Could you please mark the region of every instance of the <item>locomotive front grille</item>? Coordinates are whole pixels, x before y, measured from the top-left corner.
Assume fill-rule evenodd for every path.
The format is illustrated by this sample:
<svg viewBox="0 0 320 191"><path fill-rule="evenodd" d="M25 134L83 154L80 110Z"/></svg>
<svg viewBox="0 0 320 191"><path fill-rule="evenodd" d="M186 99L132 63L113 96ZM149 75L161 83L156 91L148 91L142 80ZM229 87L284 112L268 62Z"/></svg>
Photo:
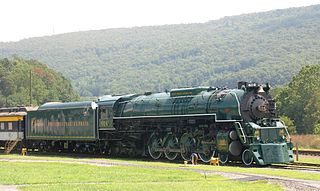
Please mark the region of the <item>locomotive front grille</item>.
<svg viewBox="0 0 320 191"><path fill-rule="evenodd" d="M261 144L262 156L263 160L265 164L280 163L287 163L289 162L288 153L287 143L276 144L272 143L274 144Z"/></svg>

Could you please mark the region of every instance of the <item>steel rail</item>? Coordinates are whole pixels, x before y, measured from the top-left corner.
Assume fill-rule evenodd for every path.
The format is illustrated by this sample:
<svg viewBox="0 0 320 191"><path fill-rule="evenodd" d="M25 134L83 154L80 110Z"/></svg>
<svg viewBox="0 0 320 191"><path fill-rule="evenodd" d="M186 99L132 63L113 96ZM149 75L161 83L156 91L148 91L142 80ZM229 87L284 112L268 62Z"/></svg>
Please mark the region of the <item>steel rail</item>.
<svg viewBox="0 0 320 191"><path fill-rule="evenodd" d="M301 155L307 155L316 156L320 156L320 150L316 150L302 149L298 149L298 154ZM293 151L295 155L296 153L296 149L294 147Z"/></svg>

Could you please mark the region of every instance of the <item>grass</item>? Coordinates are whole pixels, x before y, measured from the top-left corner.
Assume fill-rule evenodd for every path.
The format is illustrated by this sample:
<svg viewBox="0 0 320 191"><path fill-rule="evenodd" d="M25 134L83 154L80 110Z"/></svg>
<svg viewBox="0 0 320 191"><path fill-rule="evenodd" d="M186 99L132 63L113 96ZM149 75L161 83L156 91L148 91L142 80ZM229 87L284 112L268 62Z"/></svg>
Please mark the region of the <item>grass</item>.
<svg viewBox="0 0 320 191"><path fill-rule="evenodd" d="M296 145L297 143L299 148L300 149L320 149L320 135L291 135L292 142Z"/></svg>
<svg viewBox="0 0 320 191"><path fill-rule="evenodd" d="M270 185L263 181L246 183L232 181L230 182L206 181L202 181L188 182L158 182L126 183L116 183L104 184L82 185L50 185L45 187L39 186L35 186L25 187L21 190L28 191L40 191L44 190L49 191L63 190L76 191L104 190L121 191L149 191L151 190L164 191L172 190L179 191L179 190L184 191L193 190L210 191L214 190L219 191L229 190L246 191L264 190L277 191L282 189L276 185Z"/></svg>
<svg viewBox="0 0 320 191"><path fill-rule="evenodd" d="M272 176L283 177L299 179L310 180L314 180L319 181L320 179L320 174L316 173L310 173L303 171L297 171L281 169L258 168L249 168L233 167L229 167L225 166L223 167L215 167L213 168L217 171L228 172L234 172L243 173L254 174L267 175ZM212 171L212 167L208 166L198 166L197 168L205 170L209 170L211 168Z"/></svg>
<svg viewBox="0 0 320 191"><path fill-rule="evenodd" d="M95 166L80 164L52 163L45 163L33 162L29 163L17 162L0 162L1 169L0 174L0 184L13 185L17 185L19 189L26 191L33 191L44 190L48 191L61 190L83 190L87 191L94 190L124 190L129 191L137 190L141 191L150 190L157 190L161 191L168 190L194 190L194 189L206 191L207 190L235 190L239 191L254 190L281 190L280 185L269 184L265 181L247 182L234 181L226 179L220 176L212 175L205 176L197 172L176 170L145 168L122 166L113 166L109 167Z"/></svg>
<svg viewBox="0 0 320 191"><path fill-rule="evenodd" d="M44 153L30 152L25 156L20 155L22 154L6 154L0 153L0 158L9 159L18 159L35 160L56 160L71 161L81 159L86 159L83 157L84 158L78 157L67 156L59 155L52 155ZM89 158L91 159L95 158L93 157L94 158Z"/></svg>
<svg viewBox="0 0 320 191"><path fill-rule="evenodd" d="M299 155L298 161L295 162L309 163L316 164L320 164L320 157L316 157L310 156Z"/></svg>
<svg viewBox="0 0 320 191"><path fill-rule="evenodd" d="M281 169L273 170L275 169L261 168L245 168L239 167L225 166L215 167L207 165L199 165L195 166L188 166L188 168L198 169L203 170L208 170L224 172L250 173L251 174L259 174L284 177L301 179L312 180L320 180L320 174L311 173L303 172ZM170 169L177 168L183 166L182 164L154 161L150 162L144 161L138 160L140 161L129 159L116 159L94 158L82 158L80 159L68 157L53 156L55 157L43 156L32 156L10 155L0 155L0 158L20 159L31 160L37 160L60 161L72 161L83 162L92 160L105 161L119 163L128 163L132 164L156 167L165 167ZM299 162L320 163L320 158L303 156L299 156Z"/></svg>

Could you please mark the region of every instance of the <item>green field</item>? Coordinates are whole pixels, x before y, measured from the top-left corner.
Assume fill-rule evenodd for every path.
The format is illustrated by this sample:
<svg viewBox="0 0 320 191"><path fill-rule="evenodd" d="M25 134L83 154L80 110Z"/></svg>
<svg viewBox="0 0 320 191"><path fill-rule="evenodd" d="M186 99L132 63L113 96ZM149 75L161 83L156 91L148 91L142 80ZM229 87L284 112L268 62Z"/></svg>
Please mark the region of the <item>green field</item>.
<svg viewBox="0 0 320 191"><path fill-rule="evenodd" d="M248 182L232 181L216 175L204 175L200 173L189 171L135 167L127 166L95 166L83 164L71 164L51 162L30 162L26 163L20 162L4 162L0 162L1 167L0 176L0 184L5 185L17 185L18 189L27 191L40 190L44 190L48 191L55 190L126 190L137 190L141 191L148 190L199 190L203 191L208 190L235 190L239 191L243 190L281 190L281 186L262 181Z"/></svg>
<svg viewBox="0 0 320 191"><path fill-rule="evenodd" d="M95 161L103 163L114 163L118 165L128 164L131 165L139 165L151 167L164 167L170 169L175 169L183 167L182 163L176 163L153 161L147 161L132 159L95 158L82 158L66 156L54 156L32 153L32 155L22 156L17 154L5 155L0 155L0 159L6 159L29 160L36 160L56 162L77 162L83 163ZM199 165L195 166L188 166L187 169L197 170L201 170L225 172L244 173L254 174L258 174L282 177L310 180L320 180L320 174L311 173L281 169L276 170L263 167L246 168L234 166L223 166L215 167L208 165ZM299 162L311 163L320 164L320 158L300 155L298 163Z"/></svg>
<svg viewBox="0 0 320 191"><path fill-rule="evenodd" d="M309 163L316 164L320 164L320 157L316 157L310 156L299 155L298 161L295 162Z"/></svg>

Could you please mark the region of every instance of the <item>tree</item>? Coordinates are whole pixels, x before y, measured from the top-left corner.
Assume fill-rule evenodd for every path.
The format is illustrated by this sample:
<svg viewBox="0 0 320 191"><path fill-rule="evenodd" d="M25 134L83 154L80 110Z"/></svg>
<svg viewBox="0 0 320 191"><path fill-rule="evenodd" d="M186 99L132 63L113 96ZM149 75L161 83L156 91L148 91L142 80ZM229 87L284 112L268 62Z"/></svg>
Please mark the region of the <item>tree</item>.
<svg viewBox="0 0 320 191"><path fill-rule="evenodd" d="M288 84L293 75L297 74L304 65L320 63L320 41L314 39L320 39L320 18L319 13L320 5L313 6L228 17L206 23L127 28L80 32L37 38L32 38L13 43L0 43L0 57L9 57L15 54L21 57L34 58L44 62L70 79L74 86L82 96L97 96L105 94L142 93L146 91L156 91L186 86L195 86L236 87L237 81L252 81L260 83L268 82L275 86Z"/></svg>
<svg viewBox="0 0 320 191"><path fill-rule="evenodd" d="M320 65L312 65L303 67L299 73L294 77L287 87L283 89L277 97L280 103L280 113L287 116L292 119L293 119L297 127L297 133L315 133L316 127L320 122Z"/></svg>
<svg viewBox="0 0 320 191"><path fill-rule="evenodd" d="M289 133L291 134L295 134L297 133L296 130L296 126L294 125L294 121L288 117L286 116L280 116L280 119L284 122L287 127Z"/></svg>
<svg viewBox="0 0 320 191"><path fill-rule="evenodd" d="M320 135L320 123L316 125L314 131L314 133Z"/></svg>
<svg viewBox="0 0 320 191"><path fill-rule="evenodd" d="M57 101L65 101L63 102L78 100L79 96L73 89L70 82L60 74L49 68L43 64L35 60L25 60L17 57L11 60L5 59L0 60L0 107L7 106L28 105L30 100L30 70L32 74L32 104L37 105L42 104L46 102Z"/></svg>

